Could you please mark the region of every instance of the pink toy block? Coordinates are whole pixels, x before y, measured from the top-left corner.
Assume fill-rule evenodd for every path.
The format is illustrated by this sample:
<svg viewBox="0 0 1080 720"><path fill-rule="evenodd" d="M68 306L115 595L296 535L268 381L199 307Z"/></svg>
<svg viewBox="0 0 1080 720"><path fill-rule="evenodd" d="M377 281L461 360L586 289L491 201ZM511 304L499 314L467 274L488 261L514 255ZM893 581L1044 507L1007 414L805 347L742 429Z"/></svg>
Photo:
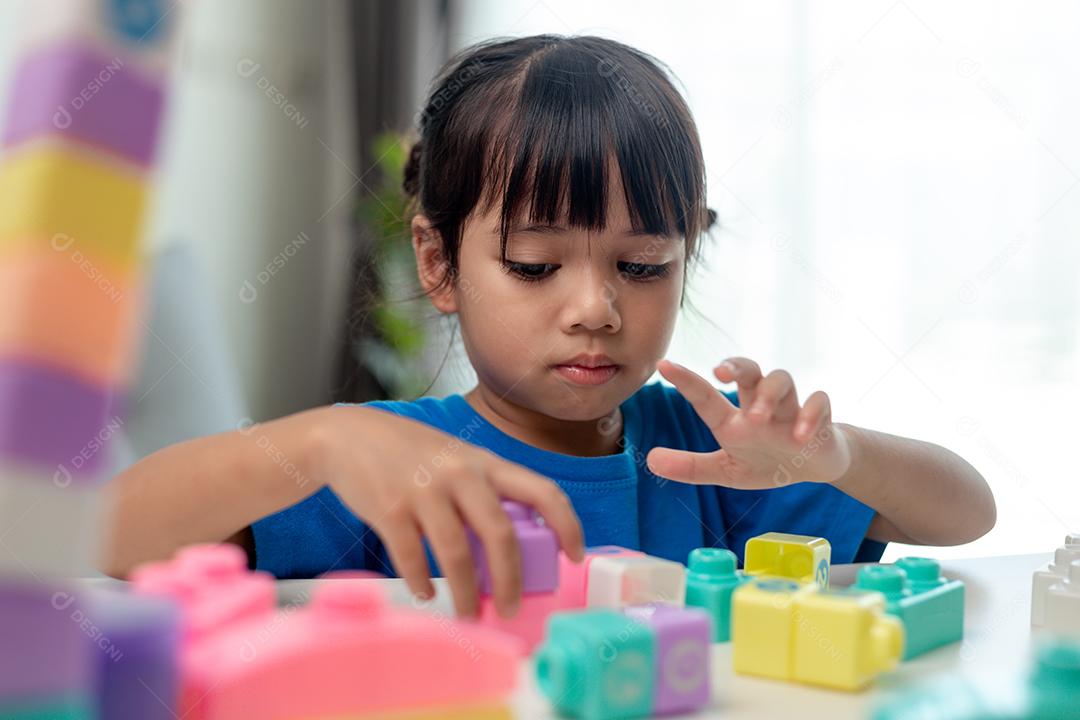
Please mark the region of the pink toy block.
<svg viewBox="0 0 1080 720"><path fill-rule="evenodd" d="M413 712L451 706L506 702L518 676L519 649L513 640L480 625L456 623L446 618L388 605L380 589L368 583L326 583L317 587L311 604L299 609L286 609L269 616L250 616L194 644L184 656L184 688L177 716L190 720L223 720L317 718L400 710Z"/></svg>
<svg viewBox="0 0 1080 720"><path fill-rule="evenodd" d="M586 548L585 557L581 563L575 563L563 553L559 553L559 576L560 580L557 593L559 600L560 609L585 608L588 589L589 569L593 560L598 557L642 557L645 553L616 546L609 545Z"/></svg>
<svg viewBox="0 0 1080 720"><path fill-rule="evenodd" d="M486 596L480 597L479 623L511 636L518 641L521 655L528 655L543 640L547 618L553 613L561 610L559 599L555 593L522 594L517 614L507 620L498 615L493 598Z"/></svg>
<svg viewBox="0 0 1080 720"><path fill-rule="evenodd" d="M239 547L229 544L199 544L182 548L172 560L139 566L132 574L131 581L135 592L174 598L180 606L183 635L186 642L192 642L232 623L248 618L269 615L276 607L276 594L273 576L268 573L248 571L246 555Z"/></svg>
<svg viewBox="0 0 1080 720"><path fill-rule="evenodd" d="M542 593L554 591L559 583L558 541L555 533L547 526L533 509L523 504L513 501L504 500L501 504L503 509L511 519L520 549L522 562L522 592L527 593ZM480 541L473 531L469 529L468 536L475 563L477 579L481 595L490 595L492 591L492 582L486 554Z"/></svg>

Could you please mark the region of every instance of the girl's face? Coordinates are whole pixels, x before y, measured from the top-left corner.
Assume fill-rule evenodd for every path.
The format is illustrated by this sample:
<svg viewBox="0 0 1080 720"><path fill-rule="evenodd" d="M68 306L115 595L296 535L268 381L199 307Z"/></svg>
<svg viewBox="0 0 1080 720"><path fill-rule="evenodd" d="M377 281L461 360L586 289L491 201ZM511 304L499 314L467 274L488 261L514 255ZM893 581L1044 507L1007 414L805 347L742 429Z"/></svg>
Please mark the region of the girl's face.
<svg viewBox="0 0 1080 720"><path fill-rule="evenodd" d="M646 382L665 353L673 331L683 285L685 250L683 240L633 232L621 185L616 181L610 193L606 227L600 234L557 226L515 225L509 229L505 265L500 259L499 204L485 214L475 211L465 223L459 255L459 270L449 290L431 299L442 312L458 312L466 352L485 390L500 400L559 420L582 421L605 417ZM424 257L418 244L418 258L424 278ZM590 370L580 366L603 366Z"/></svg>

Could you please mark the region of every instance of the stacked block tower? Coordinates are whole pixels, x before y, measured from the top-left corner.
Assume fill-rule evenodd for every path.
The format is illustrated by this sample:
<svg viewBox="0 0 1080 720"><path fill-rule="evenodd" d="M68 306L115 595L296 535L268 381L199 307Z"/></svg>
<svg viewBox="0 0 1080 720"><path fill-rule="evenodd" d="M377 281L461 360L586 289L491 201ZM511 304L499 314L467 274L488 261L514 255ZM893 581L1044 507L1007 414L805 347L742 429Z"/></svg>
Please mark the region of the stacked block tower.
<svg viewBox="0 0 1080 720"><path fill-rule="evenodd" d="M0 645L0 716L105 717L97 687L121 688L121 659L108 663L109 677L102 678L97 665L109 650L87 638L84 621L94 617L130 643L126 657L156 652L154 642L168 642L169 611L148 603L120 614L92 608L90 599L54 583L59 576L82 573L95 564L99 543L100 486L106 469L108 439L122 427L124 390L131 373L140 326L141 242L165 101L173 32L180 11L164 0L36 0L25 4L0 136L0 480L0 636L20 640ZM139 627L155 626L154 639L142 644Z"/></svg>

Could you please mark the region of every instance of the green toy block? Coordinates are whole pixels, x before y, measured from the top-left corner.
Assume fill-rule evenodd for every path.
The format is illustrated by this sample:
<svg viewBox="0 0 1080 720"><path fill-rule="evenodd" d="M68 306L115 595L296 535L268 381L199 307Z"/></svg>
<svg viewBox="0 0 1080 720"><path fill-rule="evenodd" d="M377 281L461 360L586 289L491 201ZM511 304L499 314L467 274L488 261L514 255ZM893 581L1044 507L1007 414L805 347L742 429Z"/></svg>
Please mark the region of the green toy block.
<svg viewBox="0 0 1080 720"><path fill-rule="evenodd" d="M28 701L8 703L0 702L0 718L7 720L95 720L97 713L92 704L84 698L79 697L71 698L62 698L58 697L48 701Z"/></svg>
<svg viewBox="0 0 1080 720"><path fill-rule="evenodd" d="M1080 717L1080 706L1076 703L1080 695L1080 645L1075 640L1059 637L1042 643L1036 647L1032 671L1025 677L1008 678L992 677L973 680L940 679L894 695L878 705L871 717L875 720L1068 720Z"/></svg>
<svg viewBox="0 0 1080 720"><path fill-rule="evenodd" d="M608 609L587 609L553 614L548 618L544 644L535 652L535 674L541 691L563 715L584 720L608 720L647 716L652 713L655 689L656 640L654 635L647 626L622 613Z"/></svg>
<svg viewBox="0 0 1080 720"><path fill-rule="evenodd" d="M941 578L939 562L926 558L909 557L900 559L893 565L870 565L860 568L854 587L881 592L886 596L886 611L900 619L904 623L906 640L903 659L907 660L942 646L962 639L964 619L964 586L962 581Z"/></svg>
<svg viewBox="0 0 1080 720"><path fill-rule="evenodd" d="M738 586L752 579L737 569L737 556L730 550L719 548L697 548L689 554L686 587L685 605L702 608L709 613L713 621L713 642L730 642L731 608L732 593Z"/></svg>

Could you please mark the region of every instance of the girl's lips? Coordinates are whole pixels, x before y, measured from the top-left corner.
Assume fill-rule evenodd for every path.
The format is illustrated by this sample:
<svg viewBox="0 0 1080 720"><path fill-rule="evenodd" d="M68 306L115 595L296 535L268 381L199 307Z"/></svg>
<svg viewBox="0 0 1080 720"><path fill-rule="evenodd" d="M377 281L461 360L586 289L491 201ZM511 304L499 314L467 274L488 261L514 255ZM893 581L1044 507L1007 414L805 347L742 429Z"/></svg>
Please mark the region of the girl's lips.
<svg viewBox="0 0 1080 720"><path fill-rule="evenodd" d="M607 365L595 367L586 367L579 365L557 365L553 368L562 378L579 385L601 385L612 379L619 369L619 365Z"/></svg>

